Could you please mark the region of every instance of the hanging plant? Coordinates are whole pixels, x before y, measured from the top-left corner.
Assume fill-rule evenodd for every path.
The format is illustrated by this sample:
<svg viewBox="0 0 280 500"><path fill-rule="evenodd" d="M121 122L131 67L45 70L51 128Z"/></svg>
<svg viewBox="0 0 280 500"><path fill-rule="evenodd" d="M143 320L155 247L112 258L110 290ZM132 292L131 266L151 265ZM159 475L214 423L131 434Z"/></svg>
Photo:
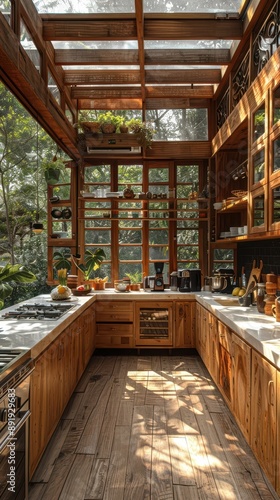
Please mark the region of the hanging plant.
<svg viewBox="0 0 280 500"><path fill-rule="evenodd" d="M46 182L50 185L54 185L58 183L60 178L60 172L65 169L65 163L61 158L57 158L55 155L52 160L53 161L44 161L42 162L42 166L44 170Z"/></svg>

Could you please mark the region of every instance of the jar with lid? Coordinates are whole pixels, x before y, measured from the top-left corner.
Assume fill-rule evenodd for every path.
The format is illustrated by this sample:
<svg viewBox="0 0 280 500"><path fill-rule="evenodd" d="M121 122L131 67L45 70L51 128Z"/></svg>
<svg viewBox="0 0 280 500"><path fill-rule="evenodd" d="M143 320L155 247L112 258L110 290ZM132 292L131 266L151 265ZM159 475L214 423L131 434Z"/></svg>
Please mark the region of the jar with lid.
<svg viewBox="0 0 280 500"><path fill-rule="evenodd" d="M257 308L259 313L264 313L265 306L265 302L266 292L265 283L257 283L257 293L256 302Z"/></svg>
<svg viewBox="0 0 280 500"><path fill-rule="evenodd" d="M134 191L132 190L130 185L127 185L123 192L123 197L127 199L131 199L134 198Z"/></svg>

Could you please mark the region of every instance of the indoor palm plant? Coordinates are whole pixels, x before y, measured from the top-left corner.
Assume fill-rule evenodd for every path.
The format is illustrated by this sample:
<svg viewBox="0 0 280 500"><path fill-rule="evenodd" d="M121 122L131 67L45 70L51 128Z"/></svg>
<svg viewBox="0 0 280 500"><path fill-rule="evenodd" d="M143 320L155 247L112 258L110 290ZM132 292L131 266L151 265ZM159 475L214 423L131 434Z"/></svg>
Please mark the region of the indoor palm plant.
<svg viewBox="0 0 280 500"><path fill-rule="evenodd" d="M103 261L106 256L103 249L99 248L94 251L89 249L85 251L84 263L79 263L80 259L80 255L71 256L73 262L82 275L85 288L103 289L105 288L105 284L108 280L108 277L102 278L93 278L92 273L100 267Z"/></svg>
<svg viewBox="0 0 280 500"><path fill-rule="evenodd" d="M7 264L4 266L0 266L0 309L4 308L4 303L5 299L11 295L13 291L12 283L30 283L36 281L36 276L30 271L25 267L19 264Z"/></svg>

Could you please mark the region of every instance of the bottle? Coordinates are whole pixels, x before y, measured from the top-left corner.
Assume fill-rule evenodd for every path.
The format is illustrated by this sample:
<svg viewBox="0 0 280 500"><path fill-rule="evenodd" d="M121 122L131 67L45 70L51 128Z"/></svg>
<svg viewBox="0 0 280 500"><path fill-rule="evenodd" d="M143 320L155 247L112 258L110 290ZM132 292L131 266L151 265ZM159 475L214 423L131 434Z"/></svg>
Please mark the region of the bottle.
<svg viewBox="0 0 280 500"><path fill-rule="evenodd" d="M265 283L258 283L257 286L257 297L256 302L257 308L259 313L264 313L265 305L265 298L266 294Z"/></svg>

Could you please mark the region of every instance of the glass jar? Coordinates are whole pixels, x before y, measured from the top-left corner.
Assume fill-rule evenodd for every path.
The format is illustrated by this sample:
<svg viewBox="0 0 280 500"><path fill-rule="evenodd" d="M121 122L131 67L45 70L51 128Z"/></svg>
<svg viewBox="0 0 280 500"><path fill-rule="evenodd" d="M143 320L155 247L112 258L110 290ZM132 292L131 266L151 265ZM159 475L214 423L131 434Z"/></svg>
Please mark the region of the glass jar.
<svg viewBox="0 0 280 500"><path fill-rule="evenodd" d="M135 198L134 197L134 191L131 189L130 185L127 185L123 192L123 197L127 199Z"/></svg>

